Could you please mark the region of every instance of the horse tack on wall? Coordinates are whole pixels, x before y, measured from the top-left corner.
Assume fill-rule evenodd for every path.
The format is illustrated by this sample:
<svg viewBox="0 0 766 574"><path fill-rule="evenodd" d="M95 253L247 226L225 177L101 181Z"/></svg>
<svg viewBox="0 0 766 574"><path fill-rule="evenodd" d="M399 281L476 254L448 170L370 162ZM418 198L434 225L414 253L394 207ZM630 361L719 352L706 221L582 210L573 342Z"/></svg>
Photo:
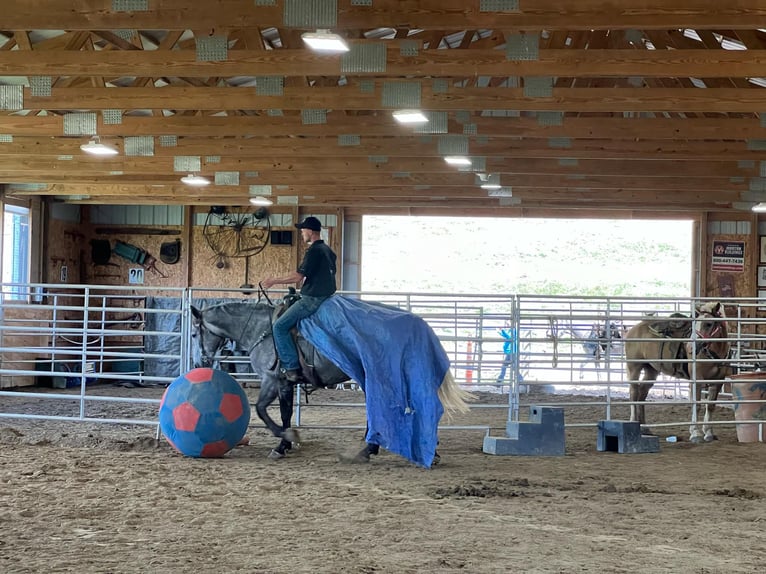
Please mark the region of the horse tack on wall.
<svg viewBox="0 0 766 574"><path fill-rule="evenodd" d="M163 242L160 247L160 258L163 263L171 265L178 263L180 259L181 251L181 239L176 239L175 241L169 242Z"/></svg>
<svg viewBox="0 0 766 574"><path fill-rule="evenodd" d="M131 244L116 239L113 252L117 255L133 263L140 265L144 268L164 278L168 278L166 274L159 270L156 266L157 259L151 255L145 250Z"/></svg>

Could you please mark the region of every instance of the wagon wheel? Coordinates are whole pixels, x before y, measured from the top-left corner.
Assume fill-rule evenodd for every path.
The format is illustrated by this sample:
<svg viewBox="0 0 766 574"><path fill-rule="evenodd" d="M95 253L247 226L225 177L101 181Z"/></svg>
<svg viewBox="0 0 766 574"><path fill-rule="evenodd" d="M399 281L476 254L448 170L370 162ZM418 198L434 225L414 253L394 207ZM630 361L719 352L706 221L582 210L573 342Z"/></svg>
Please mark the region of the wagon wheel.
<svg viewBox="0 0 766 574"><path fill-rule="evenodd" d="M260 253L268 243L270 235L270 218L267 210L263 208L235 208L237 211L229 211L226 207L213 206L207 215L203 230L203 234L207 243L219 260L229 258L249 257Z"/></svg>

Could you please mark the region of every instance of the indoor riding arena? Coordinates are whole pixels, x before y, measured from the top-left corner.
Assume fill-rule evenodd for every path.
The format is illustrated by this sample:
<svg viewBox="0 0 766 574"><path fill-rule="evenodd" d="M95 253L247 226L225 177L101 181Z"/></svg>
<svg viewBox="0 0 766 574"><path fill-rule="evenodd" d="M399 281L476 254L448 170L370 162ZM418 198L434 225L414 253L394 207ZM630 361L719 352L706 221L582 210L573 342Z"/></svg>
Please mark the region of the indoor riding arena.
<svg viewBox="0 0 766 574"><path fill-rule="evenodd" d="M2 208L0 308L0 573L505 573L761 573L766 559L766 450L766 91L766 7L754 0L712 6L700 0L648 2L586 0L567 7L553 1L225 0L191 3L178 0L4 0L0 44L0 204ZM373 217L449 218L436 253L417 232L405 239L424 270L442 266L453 277L469 274L456 242L491 217L507 221L508 233L525 220L635 221L689 225L690 251L674 254L689 265L688 294L664 295L638 268L654 251L637 240L626 263L610 243L592 247L605 267L635 266L629 289L572 289L588 271L573 269L559 284L538 280L538 292L522 290L499 264L486 289L447 290L434 273L431 290L369 288L372 269L407 275L390 237L365 224ZM292 386L280 372L272 326L313 272L305 262L320 240L336 254L335 293L297 327L304 379ZM511 258L508 239L497 233L486 260ZM524 274L535 275L533 261L554 255L541 249L525 263ZM554 228L557 252L573 248ZM267 278L288 278L264 288Z"/></svg>

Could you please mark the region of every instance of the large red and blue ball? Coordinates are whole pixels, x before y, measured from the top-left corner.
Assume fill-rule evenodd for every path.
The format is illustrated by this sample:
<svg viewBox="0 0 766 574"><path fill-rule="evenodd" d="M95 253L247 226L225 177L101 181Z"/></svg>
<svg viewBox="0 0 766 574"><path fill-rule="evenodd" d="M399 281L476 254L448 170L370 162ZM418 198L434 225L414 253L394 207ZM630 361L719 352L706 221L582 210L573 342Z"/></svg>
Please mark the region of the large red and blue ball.
<svg viewBox="0 0 766 574"><path fill-rule="evenodd" d="M170 444L181 454L191 457L222 457L239 443L246 434L250 418L250 408L247 396L237 381L227 373L219 370L206 368L196 368L175 379L167 388L160 404L159 419L161 430Z"/></svg>

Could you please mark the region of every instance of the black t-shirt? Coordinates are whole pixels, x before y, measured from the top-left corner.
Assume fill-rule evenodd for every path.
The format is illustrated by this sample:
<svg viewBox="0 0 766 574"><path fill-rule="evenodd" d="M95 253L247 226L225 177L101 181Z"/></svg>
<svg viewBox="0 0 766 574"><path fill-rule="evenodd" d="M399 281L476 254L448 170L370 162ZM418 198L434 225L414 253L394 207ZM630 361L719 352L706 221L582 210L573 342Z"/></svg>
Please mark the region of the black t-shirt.
<svg viewBox="0 0 766 574"><path fill-rule="evenodd" d="M317 297L331 296L336 290L335 276L337 255L321 240L316 240L309 246L297 271L305 276L305 280L301 288L301 294Z"/></svg>

